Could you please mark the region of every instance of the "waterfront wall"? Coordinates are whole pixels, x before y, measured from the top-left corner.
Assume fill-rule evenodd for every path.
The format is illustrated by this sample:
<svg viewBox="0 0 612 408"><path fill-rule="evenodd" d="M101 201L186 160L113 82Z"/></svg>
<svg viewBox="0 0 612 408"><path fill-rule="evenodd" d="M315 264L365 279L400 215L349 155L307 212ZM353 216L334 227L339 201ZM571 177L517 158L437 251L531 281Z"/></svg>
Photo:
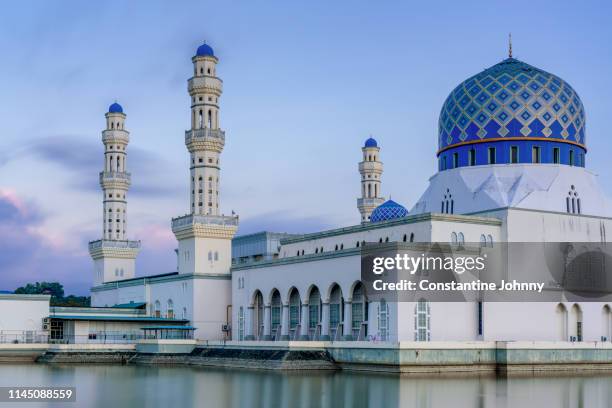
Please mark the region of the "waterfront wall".
<svg viewBox="0 0 612 408"><path fill-rule="evenodd" d="M173 344L171 340L164 340L162 345L158 342L142 344L76 344L59 345L37 344L0 344L0 362L35 361L46 363L109 363L132 364L174 364L234 368L283 370L333 370L337 369L421 374L426 373L544 373L552 371L576 372L583 371L612 371L612 343L603 342L424 342L377 343L367 342L206 342L194 344L191 340Z"/></svg>

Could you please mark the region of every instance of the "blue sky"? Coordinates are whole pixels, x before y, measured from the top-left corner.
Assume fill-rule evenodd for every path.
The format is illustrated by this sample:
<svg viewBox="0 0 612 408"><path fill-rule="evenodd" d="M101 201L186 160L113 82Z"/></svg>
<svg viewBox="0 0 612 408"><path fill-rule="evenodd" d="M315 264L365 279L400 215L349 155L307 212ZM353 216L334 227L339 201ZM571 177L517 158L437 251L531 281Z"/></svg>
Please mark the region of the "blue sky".
<svg viewBox="0 0 612 408"><path fill-rule="evenodd" d="M240 213L242 233L264 229L297 232L355 224L360 220L354 201L359 192L358 164L361 143L371 134L379 140L385 165L383 193L411 208L435 170L437 118L445 97L460 81L507 57L507 33L512 31L515 57L557 75L569 82L582 98L587 113L587 167L601 176L605 190L612 192L609 130L605 124L610 116L612 92L611 7L607 2L343 2L136 2L7 2L0 15L0 122L0 289L10 289L35 280L61 280L69 293L86 294L92 278L92 268L85 244L101 236L101 194L97 182L102 163L101 131L107 106L118 99L128 116L126 126L131 132L128 163L133 182L129 197L128 235L144 242L138 265L140 275L173 271L175 242L169 227L170 218L188 212L188 159L183 139L190 118L186 81L191 73L191 56L203 39L212 46L220 59L218 70L225 87L221 103L221 125L226 131L227 143L222 157L221 210Z"/></svg>

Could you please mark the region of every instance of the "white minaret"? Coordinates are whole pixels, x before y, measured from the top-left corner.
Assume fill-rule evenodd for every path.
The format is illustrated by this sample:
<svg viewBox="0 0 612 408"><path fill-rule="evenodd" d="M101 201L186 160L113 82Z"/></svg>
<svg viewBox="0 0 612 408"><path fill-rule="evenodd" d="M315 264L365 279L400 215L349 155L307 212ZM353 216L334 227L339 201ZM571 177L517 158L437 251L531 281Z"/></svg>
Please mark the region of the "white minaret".
<svg viewBox="0 0 612 408"><path fill-rule="evenodd" d="M359 164L358 168L361 175L361 197L357 199L357 206L361 216L361 223L369 222L372 211L384 202L381 192L381 178L383 171L383 164L380 160L380 147L378 147L376 140L371 137L369 137L362 148L363 155L363 159Z"/></svg>
<svg viewBox="0 0 612 408"><path fill-rule="evenodd" d="M127 171L127 146L129 142L129 134L124 127L126 116L121 106L115 102L109 107L109 111L105 114L106 120L106 128L102 133L102 141L104 145L104 165L103 170L100 174L100 183L103 193L103 199L102 240L90 242L89 247L90 254L94 261L94 284L96 285L106 282L133 278L135 274L135 260L140 247L140 241L127 241L127 194L130 183L130 175Z"/></svg>
<svg viewBox="0 0 612 408"><path fill-rule="evenodd" d="M194 289L194 300L192 324L198 328L196 335L200 338L211 339L221 339L221 324L226 321L227 306L231 304L231 241L238 227L238 217L220 215L219 185L220 181L220 155L224 147L225 133L219 126L219 101L222 91L222 80L216 76L216 67L218 60L210 46L204 44L198 48L192 60L194 68L193 77L188 80L188 91L191 99L190 130L185 131L185 143L190 155L190 214L172 219L172 229L178 241L178 274L190 274L198 276L197 285Z"/></svg>

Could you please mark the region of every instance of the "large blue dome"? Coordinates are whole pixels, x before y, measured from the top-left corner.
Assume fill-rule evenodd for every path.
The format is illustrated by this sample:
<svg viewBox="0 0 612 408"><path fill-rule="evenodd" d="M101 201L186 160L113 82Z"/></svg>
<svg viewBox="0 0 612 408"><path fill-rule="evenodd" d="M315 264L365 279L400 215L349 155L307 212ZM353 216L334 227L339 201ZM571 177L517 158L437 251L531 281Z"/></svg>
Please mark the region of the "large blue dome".
<svg viewBox="0 0 612 408"><path fill-rule="evenodd" d="M123 113L123 109L121 105L116 102L109 106L108 112L111 113Z"/></svg>
<svg viewBox="0 0 612 408"><path fill-rule="evenodd" d="M378 222L385 221L393 219L406 217L409 214L406 208L392 200L387 200L382 204L374 209L370 217L370 222Z"/></svg>
<svg viewBox="0 0 612 408"><path fill-rule="evenodd" d="M196 56L214 56L214 52L212 48L212 47L205 43L198 47L198 48L196 52Z"/></svg>
<svg viewBox="0 0 612 408"><path fill-rule="evenodd" d="M439 119L439 144L440 170L470 165L512 163L557 163L583 166L586 149L585 134L585 114L583 105L578 95L568 83L554 75L513 58L509 58L460 83L450 94L442 107Z"/></svg>

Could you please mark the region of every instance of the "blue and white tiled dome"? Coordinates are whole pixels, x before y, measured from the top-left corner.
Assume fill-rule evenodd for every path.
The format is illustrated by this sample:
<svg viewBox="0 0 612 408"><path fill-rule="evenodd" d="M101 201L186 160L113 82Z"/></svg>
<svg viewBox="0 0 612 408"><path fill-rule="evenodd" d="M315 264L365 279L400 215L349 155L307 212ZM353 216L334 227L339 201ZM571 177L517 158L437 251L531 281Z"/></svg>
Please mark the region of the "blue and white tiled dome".
<svg viewBox="0 0 612 408"><path fill-rule="evenodd" d="M382 204L374 209L370 217L370 222L379 222L394 219L406 217L408 213L407 209L403 206L399 204L392 200L387 200Z"/></svg>
<svg viewBox="0 0 612 408"><path fill-rule="evenodd" d="M488 164L487 149L494 142L530 143L524 146L518 145L514 160L509 158L510 147L498 145L496 164L532 162L531 151L533 146L538 145L542 148L542 160L535 162L584 165L580 162L568 163L569 155L578 159L586 152L585 131L585 111L580 98L571 86L561 78L513 58L509 58L465 80L452 91L442 107L439 119L439 147L438 156L448 162L440 170L467 165ZM475 159L468 159L467 147L474 150ZM554 152L547 142L553 142L559 151ZM570 154L568 149L574 149L575 153Z"/></svg>

